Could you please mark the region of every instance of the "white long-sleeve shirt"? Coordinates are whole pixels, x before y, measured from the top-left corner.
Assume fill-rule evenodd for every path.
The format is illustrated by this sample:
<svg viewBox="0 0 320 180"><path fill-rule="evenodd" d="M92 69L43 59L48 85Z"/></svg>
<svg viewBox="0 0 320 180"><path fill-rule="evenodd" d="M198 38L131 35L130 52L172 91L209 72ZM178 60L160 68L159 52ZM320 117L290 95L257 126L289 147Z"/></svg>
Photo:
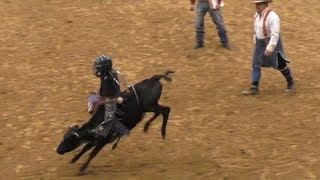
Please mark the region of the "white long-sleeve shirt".
<svg viewBox="0 0 320 180"><path fill-rule="evenodd" d="M267 36L270 37L270 40L267 46L267 50L273 52L277 45L279 39L280 31L280 19L277 14L273 11L271 11L268 15L266 21ZM255 15L255 19L254 26L255 36L259 39L265 39L264 32L263 28L264 18L269 9L270 8L267 8L260 13L256 13Z"/></svg>

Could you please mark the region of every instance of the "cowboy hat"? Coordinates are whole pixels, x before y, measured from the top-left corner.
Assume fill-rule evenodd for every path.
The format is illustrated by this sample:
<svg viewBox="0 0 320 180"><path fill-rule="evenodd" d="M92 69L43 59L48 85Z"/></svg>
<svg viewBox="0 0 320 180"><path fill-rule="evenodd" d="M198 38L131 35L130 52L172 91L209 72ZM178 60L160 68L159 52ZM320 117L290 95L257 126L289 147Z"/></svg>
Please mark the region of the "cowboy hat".
<svg viewBox="0 0 320 180"><path fill-rule="evenodd" d="M274 1L270 0L254 0L253 4L254 3L270 3Z"/></svg>

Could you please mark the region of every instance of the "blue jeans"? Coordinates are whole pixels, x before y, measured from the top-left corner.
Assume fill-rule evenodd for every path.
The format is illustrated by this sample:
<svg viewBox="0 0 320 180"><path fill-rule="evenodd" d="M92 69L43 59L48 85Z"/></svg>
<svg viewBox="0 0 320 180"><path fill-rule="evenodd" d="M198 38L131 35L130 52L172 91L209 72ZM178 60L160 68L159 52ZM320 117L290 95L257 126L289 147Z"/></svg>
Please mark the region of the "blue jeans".
<svg viewBox="0 0 320 180"><path fill-rule="evenodd" d="M199 44L203 44L205 32L204 31L204 18L207 12L209 12L210 15L212 20L216 26L218 31L218 34L220 38L220 42L224 45L227 45L228 43L228 39L226 29L224 23L223 18L219 9L216 10L210 9L209 3L202 3L198 2L197 4L196 11L196 35L197 43Z"/></svg>

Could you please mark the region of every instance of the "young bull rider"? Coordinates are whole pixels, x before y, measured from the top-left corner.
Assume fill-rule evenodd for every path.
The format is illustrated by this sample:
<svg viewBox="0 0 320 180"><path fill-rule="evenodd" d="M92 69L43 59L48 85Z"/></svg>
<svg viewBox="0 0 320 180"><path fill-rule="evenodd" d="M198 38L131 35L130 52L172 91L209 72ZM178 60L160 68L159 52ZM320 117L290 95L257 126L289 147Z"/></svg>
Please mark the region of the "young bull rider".
<svg viewBox="0 0 320 180"><path fill-rule="evenodd" d="M123 85L121 87L126 86L123 88L127 88L127 86L123 76L121 75L119 71L118 71L112 67L112 61L111 57L104 55L100 55L102 56L97 57L93 66L94 76L95 74L98 78L100 76L99 74L101 70L97 70L101 67L97 67L97 66L101 66L105 68L108 66L111 66L111 72L115 78L115 79L118 83L119 87L117 94L119 95L121 94L120 84L121 85ZM90 92L90 94L88 100L88 113L92 114L97 110L98 106L102 103L102 99L100 91L102 91L100 87L99 92L99 93L94 92ZM123 101L123 98L120 96L119 96L117 100L120 105ZM109 64L110 62L110 65L101 65L99 64L104 63ZM103 59L105 60L100 60ZM107 62L102 62L105 61Z"/></svg>
<svg viewBox="0 0 320 180"><path fill-rule="evenodd" d="M107 99L117 99L117 103L122 103L124 98L120 97L121 93L120 85L118 81L118 71L112 68L112 60L109 56L103 55L102 55L97 58L96 59L93 65L93 72L95 76L100 77L101 82L99 91L99 95L95 94L91 94L89 97L88 108L88 112L92 114L97 110L98 106L102 104L103 106L103 102ZM112 117L110 121L112 125L111 125L113 130L115 131L119 138L120 139L127 136L130 132L123 124L118 121L117 117L113 115ZM115 108L113 105L112 110L112 114L116 113L115 112ZM107 109L107 105L105 105L105 109ZM110 112L105 112L108 113Z"/></svg>
<svg viewBox="0 0 320 180"><path fill-rule="evenodd" d="M256 13L254 17L254 39L255 47L253 57L252 81L252 85L249 89L242 92L245 95L255 95L259 94L259 83L261 76L261 67L271 67L280 71L287 81L287 88L285 91L289 93L294 91L295 85L290 69L287 65L288 61L287 61L285 56L280 33L280 20L277 14L271 9L267 6L273 1L271 0L256 0L252 3L254 3L256 7Z"/></svg>

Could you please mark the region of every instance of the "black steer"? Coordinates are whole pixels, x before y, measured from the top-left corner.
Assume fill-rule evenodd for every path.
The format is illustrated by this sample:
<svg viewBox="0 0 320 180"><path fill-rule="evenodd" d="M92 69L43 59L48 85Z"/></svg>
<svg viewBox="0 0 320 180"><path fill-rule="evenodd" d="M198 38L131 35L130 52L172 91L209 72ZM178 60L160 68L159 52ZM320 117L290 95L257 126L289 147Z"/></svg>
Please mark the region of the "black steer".
<svg viewBox="0 0 320 180"><path fill-rule="evenodd" d="M144 132L147 132L150 125L160 114L163 116L162 128L161 129L162 138L165 139L166 131L166 127L171 108L167 106L160 105L158 102L161 96L163 86L159 80L163 78L167 81L171 81L170 75L174 71L166 71L164 75L156 75L148 79L146 79L130 87L122 93L122 97L126 100L121 104L117 105L117 116L120 120L129 130L133 129L143 118L146 112L152 112L155 114L146 123L144 127ZM71 159L70 163L74 163L87 151L94 147L90 154L88 159L79 171L82 176L86 171L90 162L106 144L111 143L117 139L111 131L106 137L96 135L94 130L104 121L104 112L105 114L104 106L100 106L87 123L85 123L82 127L76 126L70 127L64 136L62 141L57 149L57 154L63 154L72 151L81 145L86 143L81 152L76 155ZM112 148L115 149L116 145Z"/></svg>

